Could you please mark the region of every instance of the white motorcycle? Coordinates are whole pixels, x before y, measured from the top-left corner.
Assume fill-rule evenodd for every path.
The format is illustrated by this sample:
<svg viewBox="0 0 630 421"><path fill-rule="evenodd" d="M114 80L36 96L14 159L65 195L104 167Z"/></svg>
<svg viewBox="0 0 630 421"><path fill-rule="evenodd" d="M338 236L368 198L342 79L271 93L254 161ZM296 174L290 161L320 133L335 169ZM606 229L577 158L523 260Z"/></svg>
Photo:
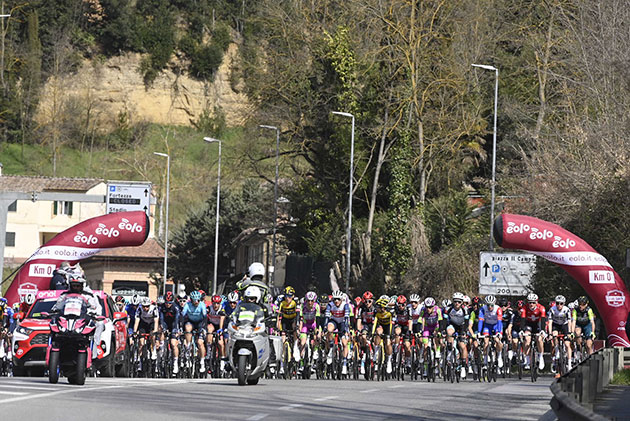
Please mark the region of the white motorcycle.
<svg viewBox="0 0 630 421"><path fill-rule="evenodd" d="M255 320L253 311L241 311L238 320L231 322L228 326L229 337L228 344L228 351L229 361L232 367L237 374L239 385L254 385L258 383L260 377L264 374L270 359L270 348L269 337L266 332L263 320Z"/></svg>

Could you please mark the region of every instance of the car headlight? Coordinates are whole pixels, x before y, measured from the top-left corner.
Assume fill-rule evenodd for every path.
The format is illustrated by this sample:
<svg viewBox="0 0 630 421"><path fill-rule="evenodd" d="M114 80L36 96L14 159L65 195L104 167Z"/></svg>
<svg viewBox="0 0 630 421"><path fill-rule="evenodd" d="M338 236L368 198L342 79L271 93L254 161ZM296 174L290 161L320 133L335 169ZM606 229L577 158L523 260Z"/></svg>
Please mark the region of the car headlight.
<svg viewBox="0 0 630 421"><path fill-rule="evenodd" d="M31 334L33 331L34 330L30 329L20 326L19 325L16 329L16 332L27 336Z"/></svg>

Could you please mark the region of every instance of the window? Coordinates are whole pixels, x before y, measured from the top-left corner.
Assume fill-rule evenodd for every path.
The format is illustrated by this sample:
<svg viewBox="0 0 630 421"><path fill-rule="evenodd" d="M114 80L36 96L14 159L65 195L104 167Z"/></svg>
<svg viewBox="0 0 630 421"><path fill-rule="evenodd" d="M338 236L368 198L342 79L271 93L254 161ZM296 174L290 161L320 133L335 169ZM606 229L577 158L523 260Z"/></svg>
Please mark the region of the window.
<svg viewBox="0 0 630 421"><path fill-rule="evenodd" d="M6 232L5 241L5 246L8 247L15 247L15 232Z"/></svg>
<svg viewBox="0 0 630 421"><path fill-rule="evenodd" d="M17 201L13 201L8 207L8 212L17 212Z"/></svg>
<svg viewBox="0 0 630 421"><path fill-rule="evenodd" d="M53 214L56 215L66 215L70 216L72 215L73 207L73 202L63 201L55 201L54 204Z"/></svg>

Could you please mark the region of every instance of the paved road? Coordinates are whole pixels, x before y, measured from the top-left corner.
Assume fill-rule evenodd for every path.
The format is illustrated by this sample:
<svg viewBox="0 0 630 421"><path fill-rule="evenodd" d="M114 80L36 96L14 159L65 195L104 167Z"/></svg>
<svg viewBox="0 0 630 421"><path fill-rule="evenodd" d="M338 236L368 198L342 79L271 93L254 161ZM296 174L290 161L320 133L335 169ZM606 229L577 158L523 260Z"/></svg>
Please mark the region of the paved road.
<svg viewBox="0 0 630 421"><path fill-rule="evenodd" d="M316 380L304 381L261 380L258 386L238 386L235 380L210 379L206 380L129 379L88 378L85 386L70 386L62 378L58 385L49 385L46 378L4 378L0 379L0 408L3 418L14 419L79 420L83 421L110 420L123 416L134 421L175 419L264 420L343 420L422 419L495 420L537 419L549 410L551 378L541 378L536 384L523 380L502 380L490 384L468 381L461 384L413 382L320 381Z"/></svg>

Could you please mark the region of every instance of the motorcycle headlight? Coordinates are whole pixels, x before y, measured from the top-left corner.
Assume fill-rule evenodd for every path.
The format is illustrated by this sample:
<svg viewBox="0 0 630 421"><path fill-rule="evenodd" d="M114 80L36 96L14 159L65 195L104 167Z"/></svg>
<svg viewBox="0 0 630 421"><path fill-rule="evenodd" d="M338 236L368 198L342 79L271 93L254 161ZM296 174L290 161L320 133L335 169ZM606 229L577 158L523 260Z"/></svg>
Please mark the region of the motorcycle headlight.
<svg viewBox="0 0 630 421"><path fill-rule="evenodd" d="M19 325L16 329L16 332L27 336L31 334L33 331L34 330L30 329L20 326Z"/></svg>

